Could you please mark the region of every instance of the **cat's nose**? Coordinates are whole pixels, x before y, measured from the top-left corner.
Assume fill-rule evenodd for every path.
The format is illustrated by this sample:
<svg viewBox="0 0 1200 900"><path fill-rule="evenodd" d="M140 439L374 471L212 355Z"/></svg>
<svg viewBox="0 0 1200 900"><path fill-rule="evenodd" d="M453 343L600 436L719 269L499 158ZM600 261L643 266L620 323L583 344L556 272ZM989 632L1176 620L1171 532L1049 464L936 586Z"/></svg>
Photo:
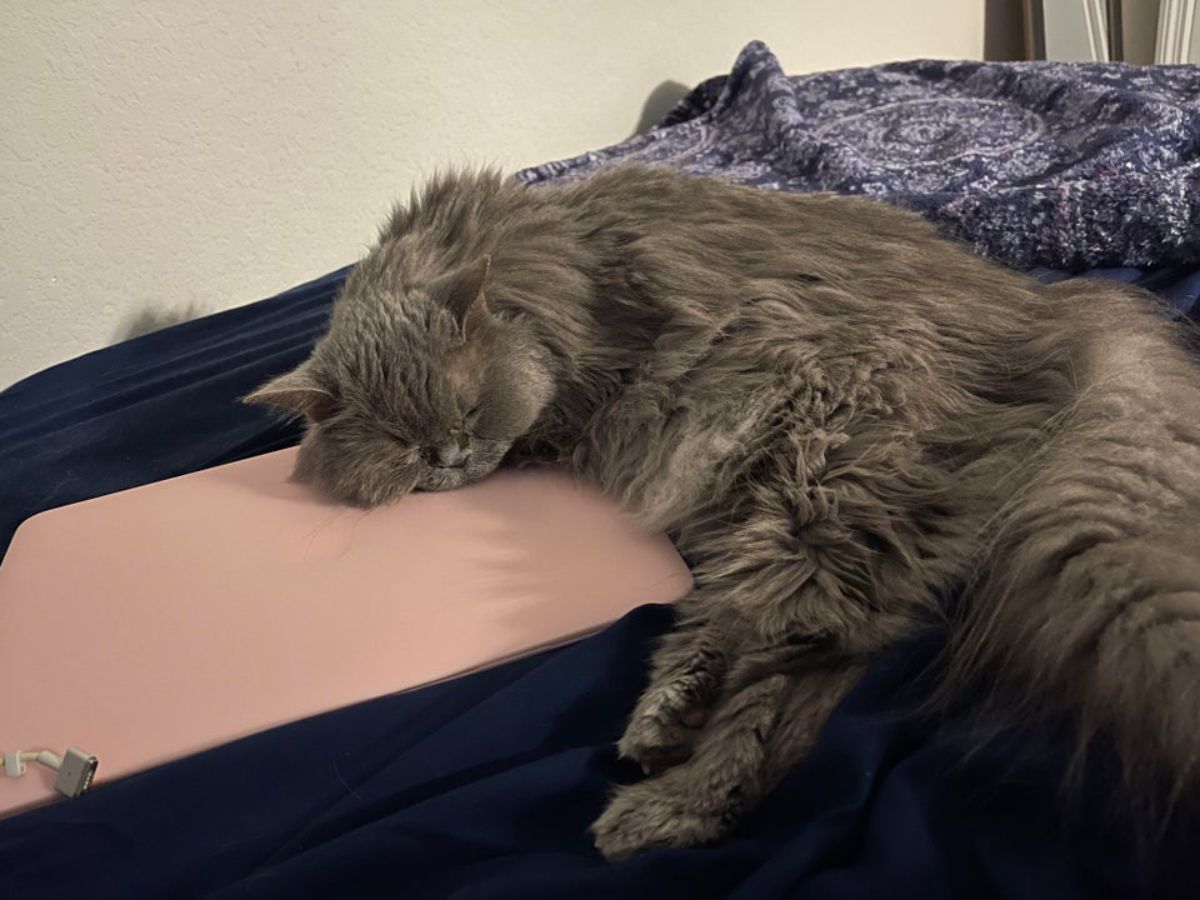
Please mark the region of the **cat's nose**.
<svg viewBox="0 0 1200 900"><path fill-rule="evenodd" d="M435 464L440 467L451 468L461 467L465 465L470 456L470 449L466 445L452 444L436 448L434 454Z"/></svg>

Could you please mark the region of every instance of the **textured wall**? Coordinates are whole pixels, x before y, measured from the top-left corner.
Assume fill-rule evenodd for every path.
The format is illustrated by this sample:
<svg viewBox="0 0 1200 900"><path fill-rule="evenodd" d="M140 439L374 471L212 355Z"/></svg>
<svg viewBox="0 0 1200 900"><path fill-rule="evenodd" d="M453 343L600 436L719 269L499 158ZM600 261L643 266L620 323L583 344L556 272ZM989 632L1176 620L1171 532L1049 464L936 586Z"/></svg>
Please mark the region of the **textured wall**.
<svg viewBox="0 0 1200 900"><path fill-rule="evenodd" d="M795 73L918 56L979 58L983 42L983 0L758 0L751 4L673 0L450 2L187 2L179 0L89 2L0 0L0 110L0 387L45 366L165 322L254 300L352 261L363 251L391 200L436 165L483 160L513 168L622 140L638 127L646 103L662 105L672 91L652 92L667 80L689 84L727 69L746 40L763 38Z"/></svg>

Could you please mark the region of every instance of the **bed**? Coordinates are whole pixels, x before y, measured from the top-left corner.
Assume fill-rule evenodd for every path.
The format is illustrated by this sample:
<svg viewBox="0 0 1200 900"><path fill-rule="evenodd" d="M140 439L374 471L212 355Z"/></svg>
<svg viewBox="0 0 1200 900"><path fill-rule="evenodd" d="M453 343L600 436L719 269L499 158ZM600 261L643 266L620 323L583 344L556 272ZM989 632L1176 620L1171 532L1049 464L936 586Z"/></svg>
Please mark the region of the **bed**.
<svg viewBox="0 0 1200 900"><path fill-rule="evenodd" d="M1196 827L1179 822L1144 852L1131 842L1114 795L1118 782L1111 760L1097 753L1077 794L1065 804L1059 788L1070 743L1056 726L1004 733L978 749L970 714L935 722L910 714L943 636L935 630L888 652L833 715L816 751L721 846L655 851L609 865L593 850L586 828L602 808L610 783L638 777L615 758L613 743L644 682L647 654L672 621L671 608L647 604L595 637L415 692L387 696L258 734L124 779L78 798L0 820L0 895L18 897L616 897L1111 897L1188 895ZM982 253L1048 280L1091 276L1140 284L1165 299L1164 314L1200 320L1200 252L1196 240L1200 73L1189 67L914 62L789 79L764 45L745 48L729 74L701 83L657 128L624 144L521 172L531 189L629 160L713 172L766 189L860 193L916 208ZM289 446L297 441L297 428L233 401L269 377L299 363L322 330L345 268L269 299L144 336L50 368L0 393L0 553L21 521L38 511Z"/></svg>

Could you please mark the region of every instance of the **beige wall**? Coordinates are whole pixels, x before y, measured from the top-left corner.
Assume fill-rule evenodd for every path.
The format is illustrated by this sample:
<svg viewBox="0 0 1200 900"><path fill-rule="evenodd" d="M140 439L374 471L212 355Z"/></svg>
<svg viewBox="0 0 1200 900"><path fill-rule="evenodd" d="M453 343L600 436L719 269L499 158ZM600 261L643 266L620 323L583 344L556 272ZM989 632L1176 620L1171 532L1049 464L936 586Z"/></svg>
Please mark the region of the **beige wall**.
<svg viewBox="0 0 1200 900"><path fill-rule="evenodd" d="M742 44L757 37L767 41L792 73L922 56L978 58L983 48L983 0L756 0L752 3L646 0L435 2L264 2L171 0L92 2L0 0L0 323L0 385L159 322L252 301L352 261L362 252L390 201L435 165L484 160L515 168L622 140L635 129L650 92L667 80L688 84L727 70Z"/></svg>

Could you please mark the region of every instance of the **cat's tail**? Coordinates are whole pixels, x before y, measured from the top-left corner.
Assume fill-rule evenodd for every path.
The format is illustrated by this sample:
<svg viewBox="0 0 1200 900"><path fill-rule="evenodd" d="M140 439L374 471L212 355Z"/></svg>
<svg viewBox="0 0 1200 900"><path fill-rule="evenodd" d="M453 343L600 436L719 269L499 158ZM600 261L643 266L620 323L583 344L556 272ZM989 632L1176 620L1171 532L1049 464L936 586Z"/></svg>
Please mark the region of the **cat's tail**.
<svg viewBox="0 0 1200 900"><path fill-rule="evenodd" d="M1126 310L1119 327L1072 345L1073 399L1039 449L1017 468L1010 495L983 535L987 550L967 597L966 619L952 644L947 684L988 683L1012 714L1071 712L1079 718L1081 752L1097 738L1114 742L1129 779L1139 790L1167 779L1171 802L1200 794L1200 633L1200 372L1151 312L1143 320Z"/></svg>

